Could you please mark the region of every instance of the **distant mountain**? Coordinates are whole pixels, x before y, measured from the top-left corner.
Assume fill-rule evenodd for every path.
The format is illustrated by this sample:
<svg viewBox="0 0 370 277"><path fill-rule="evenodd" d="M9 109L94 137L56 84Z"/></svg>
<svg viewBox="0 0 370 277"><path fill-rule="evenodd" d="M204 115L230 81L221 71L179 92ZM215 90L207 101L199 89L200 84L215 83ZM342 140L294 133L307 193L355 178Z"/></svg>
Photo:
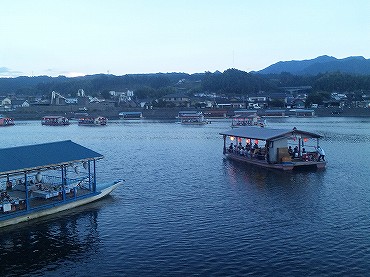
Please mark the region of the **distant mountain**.
<svg viewBox="0 0 370 277"><path fill-rule="evenodd" d="M370 59L366 59L361 56L356 56L339 59L329 56L323 55L325 56L320 56L314 59L297 61L298 60L288 61L281 61L269 66L262 70L258 71L258 73L265 74L279 74L282 72L288 72L295 75L316 75L320 73L333 72L338 72L353 74L366 75L370 75Z"/></svg>

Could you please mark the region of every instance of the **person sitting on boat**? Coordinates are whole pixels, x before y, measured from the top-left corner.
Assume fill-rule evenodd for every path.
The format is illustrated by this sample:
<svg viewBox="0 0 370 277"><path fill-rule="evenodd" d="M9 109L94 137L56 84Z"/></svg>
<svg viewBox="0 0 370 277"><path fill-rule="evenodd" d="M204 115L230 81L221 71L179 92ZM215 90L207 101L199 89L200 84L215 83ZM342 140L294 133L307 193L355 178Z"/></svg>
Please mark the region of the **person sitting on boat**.
<svg viewBox="0 0 370 277"><path fill-rule="evenodd" d="M231 153L233 151L234 147L233 148L233 143L231 143L229 147L229 152Z"/></svg>
<svg viewBox="0 0 370 277"><path fill-rule="evenodd" d="M298 146L295 146L294 149L293 154L294 158L297 158L299 155Z"/></svg>
<svg viewBox="0 0 370 277"><path fill-rule="evenodd" d="M308 161L308 155L304 147L302 150L302 160L307 161Z"/></svg>
<svg viewBox="0 0 370 277"><path fill-rule="evenodd" d="M322 159L324 162L325 160L325 153L323 149L319 146L317 147L318 159L317 161L320 161Z"/></svg>
<svg viewBox="0 0 370 277"><path fill-rule="evenodd" d="M243 147L241 142L239 142L238 148L239 150Z"/></svg>
<svg viewBox="0 0 370 277"><path fill-rule="evenodd" d="M293 154L293 150L291 146L289 146L288 151L289 154L292 158Z"/></svg>
<svg viewBox="0 0 370 277"><path fill-rule="evenodd" d="M253 147L254 149L258 149L259 148L257 143L255 143Z"/></svg>

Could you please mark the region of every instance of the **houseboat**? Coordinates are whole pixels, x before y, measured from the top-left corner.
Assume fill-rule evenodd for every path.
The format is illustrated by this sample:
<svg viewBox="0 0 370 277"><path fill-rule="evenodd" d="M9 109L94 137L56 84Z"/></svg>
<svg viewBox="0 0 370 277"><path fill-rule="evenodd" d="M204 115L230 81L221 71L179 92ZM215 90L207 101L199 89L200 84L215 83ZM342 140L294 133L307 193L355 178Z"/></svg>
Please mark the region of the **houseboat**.
<svg viewBox="0 0 370 277"><path fill-rule="evenodd" d="M286 118L290 117L286 114L286 110L284 109L269 109L267 110L261 111L260 115L264 118Z"/></svg>
<svg viewBox="0 0 370 277"><path fill-rule="evenodd" d="M180 118L180 123L184 125L203 125L209 123L205 118L202 112L194 111L180 111L178 115L179 120Z"/></svg>
<svg viewBox="0 0 370 277"><path fill-rule="evenodd" d="M142 112L120 112L119 115L120 119L124 119L128 120L131 119L138 120L143 119L143 117Z"/></svg>
<svg viewBox="0 0 370 277"><path fill-rule="evenodd" d="M2 116L1 114L0 116L0 127L11 126L15 125L14 120L11 118Z"/></svg>
<svg viewBox="0 0 370 277"><path fill-rule="evenodd" d="M232 119L232 123L231 127L236 128L236 127L247 126L251 126L266 127L266 120L264 120L256 114L251 114L253 115L242 116L244 115L235 115Z"/></svg>
<svg viewBox="0 0 370 277"><path fill-rule="evenodd" d="M63 116L44 116L42 119L41 123L42 125L55 126L63 126L68 125L70 124L69 119Z"/></svg>
<svg viewBox="0 0 370 277"><path fill-rule="evenodd" d="M305 169L313 168L314 169L322 169L326 167L326 161L318 158L317 150L319 145L319 140L322 136L321 135L296 129L282 129L262 128L254 126L249 126L232 129L219 134L223 136L224 141L223 150L223 154L229 159L235 160L262 167L282 170Z"/></svg>
<svg viewBox="0 0 370 277"><path fill-rule="evenodd" d="M88 117L83 117L79 118L78 123L78 125L83 126L103 126L107 125L107 121L108 121L106 117L102 117L102 116L95 117L87 116Z"/></svg>
<svg viewBox="0 0 370 277"><path fill-rule="evenodd" d="M123 180L100 184L97 183L96 162L104 157L101 154L69 140L34 145L0 149L0 227L16 224L77 207L100 199L122 184Z"/></svg>

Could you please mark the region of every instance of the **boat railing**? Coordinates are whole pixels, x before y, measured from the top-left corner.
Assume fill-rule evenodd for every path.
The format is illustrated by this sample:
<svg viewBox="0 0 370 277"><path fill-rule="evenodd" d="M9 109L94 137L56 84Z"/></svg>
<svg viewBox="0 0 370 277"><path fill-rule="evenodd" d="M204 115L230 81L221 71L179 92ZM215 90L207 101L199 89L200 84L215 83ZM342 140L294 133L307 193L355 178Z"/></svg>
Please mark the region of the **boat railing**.
<svg viewBox="0 0 370 277"><path fill-rule="evenodd" d="M62 178L60 177L49 175L43 175L40 181L36 181L36 177L31 177L27 179L27 184L28 190L32 190L33 186L37 184L46 184L53 187L60 186L62 185ZM0 182L0 191L11 190L18 190L25 191L25 183L18 177L13 177L15 178L3 179ZM93 182L93 174L84 174L83 176L75 178L66 178L66 187L76 187L90 189L89 180Z"/></svg>

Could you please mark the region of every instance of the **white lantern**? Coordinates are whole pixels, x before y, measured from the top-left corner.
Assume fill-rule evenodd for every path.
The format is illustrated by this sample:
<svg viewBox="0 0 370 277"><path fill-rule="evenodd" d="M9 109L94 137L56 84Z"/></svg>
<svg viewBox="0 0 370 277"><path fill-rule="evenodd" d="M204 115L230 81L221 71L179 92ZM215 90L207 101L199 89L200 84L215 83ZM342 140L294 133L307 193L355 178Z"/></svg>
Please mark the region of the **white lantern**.
<svg viewBox="0 0 370 277"><path fill-rule="evenodd" d="M42 174L39 172L38 172L35 177L36 177L36 181L38 182L41 182L42 178Z"/></svg>

